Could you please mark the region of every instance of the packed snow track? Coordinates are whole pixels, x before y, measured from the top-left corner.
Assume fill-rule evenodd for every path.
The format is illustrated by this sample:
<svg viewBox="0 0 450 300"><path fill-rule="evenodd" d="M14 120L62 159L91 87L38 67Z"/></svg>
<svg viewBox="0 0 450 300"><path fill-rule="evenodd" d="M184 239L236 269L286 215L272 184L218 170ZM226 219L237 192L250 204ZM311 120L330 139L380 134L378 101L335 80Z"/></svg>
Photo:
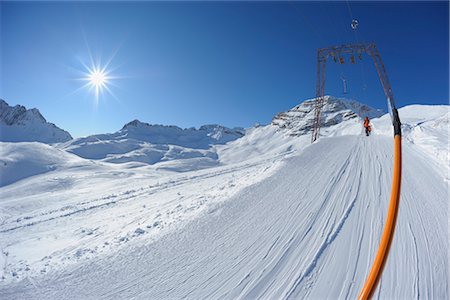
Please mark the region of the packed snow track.
<svg viewBox="0 0 450 300"><path fill-rule="evenodd" d="M286 159L284 165L272 176L242 191L214 209L192 221L180 231L172 233L144 246L126 248L113 255L95 258L86 263L51 272L41 277L29 278L0 287L2 299L50 298L55 299L127 298L155 299L325 299L355 299L364 283L376 253L384 224L391 188L393 140L385 136L344 136L336 138L325 138L308 147L297 156ZM448 299L448 247L447 184L441 171L413 144L405 143L403 149L403 175L400 207L395 235L390 254L381 281L374 295L375 299L416 299L421 298Z"/></svg>

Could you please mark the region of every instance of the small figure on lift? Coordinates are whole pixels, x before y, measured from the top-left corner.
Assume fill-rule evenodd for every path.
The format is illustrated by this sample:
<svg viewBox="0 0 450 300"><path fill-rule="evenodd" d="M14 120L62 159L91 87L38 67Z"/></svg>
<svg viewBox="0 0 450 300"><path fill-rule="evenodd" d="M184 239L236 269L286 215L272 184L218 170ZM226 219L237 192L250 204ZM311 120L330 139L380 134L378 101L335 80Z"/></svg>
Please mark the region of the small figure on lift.
<svg viewBox="0 0 450 300"><path fill-rule="evenodd" d="M343 74L341 74L341 79L343 83L343 94L347 94L347 81L345 77L344 78Z"/></svg>
<svg viewBox="0 0 450 300"><path fill-rule="evenodd" d="M366 115L364 122L364 125L366 136L369 136L371 131L371 128L369 119Z"/></svg>
<svg viewBox="0 0 450 300"><path fill-rule="evenodd" d="M354 30L356 30L359 24L357 20L355 19L353 19L351 23L351 28Z"/></svg>

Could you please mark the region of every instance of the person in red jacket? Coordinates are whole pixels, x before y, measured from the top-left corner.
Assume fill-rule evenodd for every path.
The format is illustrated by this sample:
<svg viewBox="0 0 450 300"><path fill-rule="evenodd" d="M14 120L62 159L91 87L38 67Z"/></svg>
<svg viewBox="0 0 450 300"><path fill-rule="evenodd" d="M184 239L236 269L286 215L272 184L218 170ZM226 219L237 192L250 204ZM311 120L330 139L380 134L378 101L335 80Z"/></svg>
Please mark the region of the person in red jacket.
<svg viewBox="0 0 450 300"><path fill-rule="evenodd" d="M364 122L364 125L366 136L369 136L370 132L371 132L371 128L369 119L366 115Z"/></svg>

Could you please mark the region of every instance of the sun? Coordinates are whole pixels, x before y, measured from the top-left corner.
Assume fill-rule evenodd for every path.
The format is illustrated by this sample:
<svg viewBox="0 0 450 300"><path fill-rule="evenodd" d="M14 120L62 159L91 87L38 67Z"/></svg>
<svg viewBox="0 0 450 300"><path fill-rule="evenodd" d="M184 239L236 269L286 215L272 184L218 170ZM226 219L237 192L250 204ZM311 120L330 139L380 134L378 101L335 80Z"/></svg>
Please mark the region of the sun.
<svg viewBox="0 0 450 300"><path fill-rule="evenodd" d="M109 58L102 60L100 55L93 56L90 48L87 44L87 52L88 56L83 58L79 57L78 58L80 66L76 68L73 68L79 75L73 79L80 81L85 82L70 94L74 94L82 90L86 90L94 94L93 101L94 99L94 107L96 110L101 99L106 101L110 96L120 102L116 95L111 91L112 87L117 87L116 81L125 77L115 74L118 67L112 65L113 60L119 49L118 48L114 50ZM82 69L78 68L82 66Z"/></svg>
<svg viewBox="0 0 450 300"><path fill-rule="evenodd" d="M102 67L100 64L96 64L90 67L85 66L87 72L83 73L86 75L82 79L87 83L83 86L89 88L90 90L94 90L95 96L95 104L98 105L100 97L104 91L114 96L111 91L109 87L112 83L110 82L117 77L115 77L110 75L110 73L106 65Z"/></svg>
<svg viewBox="0 0 450 300"><path fill-rule="evenodd" d="M88 79L91 85L96 88L100 89L100 88L105 86L108 82L107 75L104 71L95 69L88 75Z"/></svg>
<svg viewBox="0 0 450 300"><path fill-rule="evenodd" d="M85 78L86 81L88 81L88 85L95 90L96 102L98 102L98 99L103 89L109 90L108 85L110 77L108 75L108 71L107 73L106 68L92 67L94 68L88 68L88 72L86 77Z"/></svg>

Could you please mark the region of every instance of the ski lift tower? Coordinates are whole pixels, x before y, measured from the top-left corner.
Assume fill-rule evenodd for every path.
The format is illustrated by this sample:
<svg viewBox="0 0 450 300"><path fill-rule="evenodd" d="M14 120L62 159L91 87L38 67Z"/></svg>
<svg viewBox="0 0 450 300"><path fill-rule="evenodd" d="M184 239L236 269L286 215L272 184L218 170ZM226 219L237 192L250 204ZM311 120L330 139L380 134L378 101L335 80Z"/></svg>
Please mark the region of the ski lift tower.
<svg viewBox="0 0 450 300"><path fill-rule="evenodd" d="M383 89L387 99L389 112L391 116L394 132L394 159L391 197L385 224L377 253L367 278L358 298L360 300L366 300L370 298L377 286L382 274L384 266L387 260L395 229L399 206L400 196L402 167L401 140L401 124L398 112L395 106L392 90L388 78L387 73L377 48L373 42L369 44L351 44L318 49L317 66L317 78L314 125L312 135L312 142L316 141L319 137L321 121L321 111L324 101L325 69L328 58L332 57L335 62L344 63L344 55L349 55L351 63L355 63L355 55L362 60L362 54L366 53L370 55L374 61Z"/></svg>
<svg viewBox="0 0 450 300"><path fill-rule="evenodd" d="M329 58L332 58L334 62L344 63L345 61L344 57L349 56L350 61L353 65L357 62L355 57L362 61L362 54L365 53L371 56L374 61L382 86L388 102L388 108L392 118L395 127L399 127L400 122L394 122L395 117L399 118L395 107L393 93L388 78L387 73L378 50L374 42L366 44L362 43L357 44L349 44L318 49L317 54L317 73L316 94L316 98L314 107L315 111L314 122L311 141L312 143L319 138L321 123L321 112L323 105L324 99L326 72L326 64ZM400 128L396 128L396 132L400 132Z"/></svg>

